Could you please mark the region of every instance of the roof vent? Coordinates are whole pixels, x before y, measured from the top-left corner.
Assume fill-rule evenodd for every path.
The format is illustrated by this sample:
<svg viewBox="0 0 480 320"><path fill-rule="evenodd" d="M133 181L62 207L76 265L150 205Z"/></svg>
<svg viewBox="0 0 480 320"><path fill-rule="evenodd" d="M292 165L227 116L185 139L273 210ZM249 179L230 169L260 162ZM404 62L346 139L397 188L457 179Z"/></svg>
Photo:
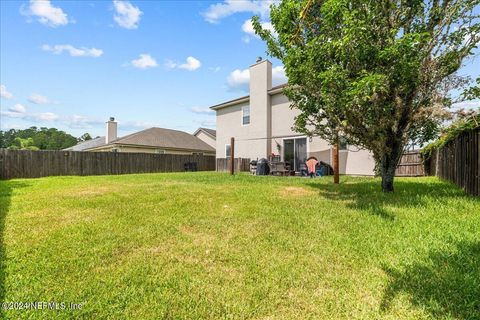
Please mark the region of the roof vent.
<svg viewBox="0 0 480 320"><path fill-rule="evenodd" d="M263 59L263 58L259 56L258 58L257 56L256 63L257 63L261 62Z"/></svg>

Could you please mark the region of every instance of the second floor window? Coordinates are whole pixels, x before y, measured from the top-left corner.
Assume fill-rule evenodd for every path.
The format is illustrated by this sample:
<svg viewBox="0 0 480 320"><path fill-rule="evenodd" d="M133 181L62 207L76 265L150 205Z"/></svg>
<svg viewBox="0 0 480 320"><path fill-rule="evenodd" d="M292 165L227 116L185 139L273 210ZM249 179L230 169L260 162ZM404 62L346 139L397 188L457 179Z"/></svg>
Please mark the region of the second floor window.
<svg viewBox="0 0 480 320"><path fill-rule="evenodd" d="M242 125L246 125L250 124L250 106L243 106L242 109Z"/></svg>

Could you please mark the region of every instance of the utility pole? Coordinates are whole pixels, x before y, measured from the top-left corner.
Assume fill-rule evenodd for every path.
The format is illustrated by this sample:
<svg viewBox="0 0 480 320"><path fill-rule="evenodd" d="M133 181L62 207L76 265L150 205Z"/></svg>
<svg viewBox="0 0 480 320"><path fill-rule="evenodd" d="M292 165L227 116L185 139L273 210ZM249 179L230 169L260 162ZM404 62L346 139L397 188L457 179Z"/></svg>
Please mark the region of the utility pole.
<svg viewBox="0 0 480 320"><path fill-rule="evenodd" d="M333 158L334 176L334 184L339 184L339 145L338 138L333 149Z"/></svg>
<svg viewBox="0 0 480 320"><path fill-rule="evenodd" d="M234 160L235 162L234 155L234 150L235 138L233 137L231 137L230 150L230 174L233 175L234 175L235 171L235 167Z"/></svg>

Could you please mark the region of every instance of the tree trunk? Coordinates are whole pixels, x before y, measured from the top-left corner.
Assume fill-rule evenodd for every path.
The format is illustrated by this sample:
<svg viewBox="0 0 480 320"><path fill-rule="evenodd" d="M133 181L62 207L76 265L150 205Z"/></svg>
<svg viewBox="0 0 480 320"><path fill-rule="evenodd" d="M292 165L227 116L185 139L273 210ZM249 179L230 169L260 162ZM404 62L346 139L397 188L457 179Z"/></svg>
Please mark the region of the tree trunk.
<svg viewBox="0 0 480 320"><path fill-rule="evenodd" d="M401 151L393 151L392 154L384 155L380 163L380 172L382 180L381 185L383 192L394 192L394 186L393 186L396 168L401 155Z"/></svg>
<svg viewBox="0 0 480 320"><path fill-rule="evenodd" d="M396 166L394 166L392 170L391 166L384 169L382 167L382 177L381 175L382 180L381 185L383 193L384 192L392 192L394 191L394 187L393 185L395 173Z"/></svg>

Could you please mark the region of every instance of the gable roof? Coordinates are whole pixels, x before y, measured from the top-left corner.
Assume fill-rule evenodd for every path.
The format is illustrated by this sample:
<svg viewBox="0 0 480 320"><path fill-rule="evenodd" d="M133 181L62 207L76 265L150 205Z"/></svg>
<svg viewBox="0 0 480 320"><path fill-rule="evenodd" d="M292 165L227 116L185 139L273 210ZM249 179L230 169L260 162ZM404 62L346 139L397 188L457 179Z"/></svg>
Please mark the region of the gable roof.
<svg viewBox="0 0 480 320"><path fill-rule="evenodd" d="M141 146L165 148L190 150L207 151L215 151L215 149L200 139L188 133L181 131L155 127L147 129L116 139L109 144L116 145L118 144L123 145L137 145Z"/></svg>
<svg viewBox="0 0 480 320"><path fill-rule="evenodd" d="M221 103L210 107L210 109L215 110L217 110L244 102L248 102L251 96L247 95L238 98ZM284 87L285 87L289 84L287 83L283 83L285 84L278 85L271 88L268 92L269 95L273 95L279 93L281 93Z"/></svg>
<svg viewBox="0 0 480 320"><path fill-rule="evenodd" d="M206 128L201 127L197 129L193 134L195 137L199 132L203 132L202 131L211 136L214 138L216 138L216 130L211 129L207 128Z"/></svg>
<svg viewBox="0 0 480 320"><path fill-rule="evenodd" d="M82 151L88 149L95 148L100 146L105 145L105 137L103 136L101 137L97 137L93 139L84 141L79 143L78 144L68 148L67 148L63 150L70 151Z"/></svg>

